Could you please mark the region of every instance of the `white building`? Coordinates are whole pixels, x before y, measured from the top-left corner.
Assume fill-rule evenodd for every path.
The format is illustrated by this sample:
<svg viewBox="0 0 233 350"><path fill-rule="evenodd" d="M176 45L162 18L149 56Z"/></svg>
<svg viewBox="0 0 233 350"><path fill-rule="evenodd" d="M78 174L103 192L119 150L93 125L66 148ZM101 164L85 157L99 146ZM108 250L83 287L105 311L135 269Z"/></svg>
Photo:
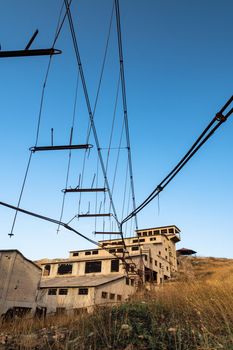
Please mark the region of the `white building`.
<svg viewBox="0 0 233 350"><path fill-rule="evenodd" d="M29 313L34 314L36 310L38 289L41 278L41 268L31 261L27 259L17 250L1 250L0 253L0 315L5 315L9 317L16 315L20 316Z"/></svg>
<svg viewBox="0 0 233 350"><path fill-rule="evenodd" d="M175 245L180 239L179 235L180 231L175 225L170 226L138 230L136 232L137 236L125 239L126 247L123 246L121 239L113 239L100 241L101 248L78 251L71 251L68 259L45 259L39 262L43 271L38 300L39 307L46 307L48 312L61 312L65 310L77 310L81 308L87 309L97 305L120 302L128 299L136 290L140 284L159 284L171 277L173 272L177 271L176 249Z"/></svg>

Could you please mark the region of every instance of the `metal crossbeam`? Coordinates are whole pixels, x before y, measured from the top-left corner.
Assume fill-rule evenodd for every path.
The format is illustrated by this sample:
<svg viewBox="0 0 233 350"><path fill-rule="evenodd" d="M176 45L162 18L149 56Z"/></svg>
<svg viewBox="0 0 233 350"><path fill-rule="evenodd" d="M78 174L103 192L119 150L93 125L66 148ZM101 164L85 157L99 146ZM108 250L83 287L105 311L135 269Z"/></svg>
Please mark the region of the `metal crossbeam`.
<svg viewBox="0 0 233 350"><path fill-rule="evenodd" d="M68 189L64 189L63 192L66 193L81 192L106 192L107 190L107 188L72 188Z"/></svg>
<svg viewBox="0 0 233 350"><path fill-rule="evenodd" d="M46 146L32 147L31 146L30 151L34 152L41 151L49 151L66 150L83 149L89 149L93 147L93 145L89 144L82 144L78 145L69 145L51 146Z"/></svg>
<svg viewBox="0 0 233 350"><path fill-rule="evenodd" d="M61 54L62 52L62 51L57 49L51 48L47 48L49 49L38 49L30 50L26 49L22 50L6 51L0 51L0 58L10 58L18 57L37 56L50 55Z"/></svg>
<svg viewBox="0 0 233 350"><path fill-rule="evenodd" d="M102 214L98 214L92 213L94 214L78 214L78 218L87 217L109 217L113 215L110 213Z"/></svg>
<svg viewBox="0 0 233 350"><path fill-rule="evenodd" d="M95 231L94 234L98 234L111 235L122 235L122 232L99 232Z"/></svg>

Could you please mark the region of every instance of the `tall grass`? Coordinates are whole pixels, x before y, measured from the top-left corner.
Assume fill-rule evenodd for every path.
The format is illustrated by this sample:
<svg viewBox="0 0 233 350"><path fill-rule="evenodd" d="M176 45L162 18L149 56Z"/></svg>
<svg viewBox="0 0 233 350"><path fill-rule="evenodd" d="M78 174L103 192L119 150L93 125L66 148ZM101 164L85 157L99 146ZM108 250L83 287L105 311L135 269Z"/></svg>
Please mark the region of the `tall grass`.
<svg viewBox="0 0 233 350"><path fill-rule="evenodd" d="M17 349L63 349L98 350L111 349L122 350L147 349L170 350L223 349L228 350L233 349L233 277L226 275L226 279L217 279L173 282L156 288L152 291L141 290L131 301L115 306L98 308L91 314L82 314L75 316L62 315L58 317L49 317L44 320L27 320L10 323L2 324L1 332L10 334L14 337L22 337L22 334L36 334L37 346L33 337L34 343L28 344L21 342ZM49 340L48 334L52 335ZM64 336L59 338L59 334Z"/></svg>

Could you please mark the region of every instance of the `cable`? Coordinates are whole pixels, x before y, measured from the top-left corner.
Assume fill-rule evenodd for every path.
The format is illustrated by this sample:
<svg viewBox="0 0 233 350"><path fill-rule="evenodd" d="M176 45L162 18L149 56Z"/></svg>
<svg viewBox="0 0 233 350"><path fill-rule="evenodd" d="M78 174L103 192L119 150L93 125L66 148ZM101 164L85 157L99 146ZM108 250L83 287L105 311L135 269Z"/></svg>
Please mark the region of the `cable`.
<svg viewBox="0 0 233 350"><path fill-rule="evenodd" d="M123 51L121 33L120 13L119 4L119 0L115 0L115 8L116 14L117 30L118 42L119 56L120 68L121 80L122 94L123 104L124 114L125 128L128 154L129 170L131 187L133 206L134 211L136 208L135 194L134 185L133 174L132 159L131 155L130 138L129 129L128 118L127 105L125 79L124 70ZM137 217L135 213L135 219L136 229L138 229Z"/></svg>
<svg viewBox="0 0 233 350"><path fill-rule="evenodd" d="M36 134L35 141L35 146L37 146L39 136L40 124L41 120L42 110L44 99L44 95L47 81L50 68L52 59L52 55L50 55L48 64L47 68L43 85L40 103L38 119ZM27 179L31 162L32 158L32 152L31 150L29 157L22 186L21 185L21 189L17 205L19 207L20 205ZM55 33L55 37L52 46L53 49L58 38L64 22L66 16L66 12L62 20L60 25L59 25L61 18L62 12L64 5L62 5L59 15L57 26ZM14 229L17 217L17 210L16 210L13 221L11 229L11 232L8 234L11 238L14 234ZM73 0L70 0L70 5L72 1Z"/></svg>
<svg viewBox="0 0 233 350"><path fill-rule="evenodd" d="M96 128L95 126L93 114L90 102L88 93L84 74L80 55L78 46L75 32L72 18L68 2L68 0L64 0L66 6L68 17L70 29L76 57L79 71L82 83L85 99L89 115L90 122L94 137L97 148L99 159L107 189L108 189L109 198L113 212L113 214L117 221L118 225L119 229L120 227L119 222L116 211L111 192L107 176L103 159L102 155L99 141Z"/></svg>
<svg viewBox="0 0 233 350"><path fill-rule="evenodd" d="M72 144L73 132L75 120L76 112L77 98L78 94L79 80L79 75L78 73L77 79L75 91L75 96L73 112L71 128L70 141L70 145ZM65 185L65 189L67 189L68 185L70 171L71 161L72 150L69 150L68 158L67 171ZM63 193L62 204L61 208L60 221L62 221L64 210L66 196L66 192L64 191ZM58 234L59 230L60 226L58 226L57 231Z"/></svg>
<svg viewBox="0 0 233 350"><path fill-rule="evenodd" d="M103 60L101 68L100 76L94 105L93 112L93 118L94 118L96 110L99 97L100 90L102 82L104 71L107 55L109 44L110 37L112 24L114 5L113 4L112 8L109 25L107 36ZM81 187L82 187L84 176L86 162L87 154L87 149L84 154L82 170L81 179ZM90 143L89 142L90 135L91 129L91 124L89 119L89 123L87 129L86 144ZM80 214L80 211L82 194L80 191L79 199L78 210L78 214ZM70 222L77 216L75 215L71 220Z"/></svg>
<svg viewBox="0 0 233 350"><path fill-rule="evenodd" d="M42 220L53 223L54 224L62 226L68 230L73 232L79 236L83 238L93 244L108 252L108 253L112 255L116 258L120 259L126 266L130 264L125 261L124 257L121 257L116 254L112 253L110 253L108 249L103 247L100 243L93 240L76 230L72 227L68 225L68 224L52 218L23 209L9 204L5 202L0 201L0 205L17 211L33 217L35 217Z"/></svg>
<svg viewBox="0 0 233 350"><path fill-rule="evenodd" d="M214 133L228 118L233 112L233 107L228 111L224 117L223 113L233 101L233 95L231 97L215 116L204 130L191 147L185 155L172 170L160 183L144 201L133 211L122 221L122 224L129 220L151 202L154 198L158 196L159 194L173 179L181 170L184 166L195 154L208 140ZM213 126L216 122L217 124Z"/></svg>

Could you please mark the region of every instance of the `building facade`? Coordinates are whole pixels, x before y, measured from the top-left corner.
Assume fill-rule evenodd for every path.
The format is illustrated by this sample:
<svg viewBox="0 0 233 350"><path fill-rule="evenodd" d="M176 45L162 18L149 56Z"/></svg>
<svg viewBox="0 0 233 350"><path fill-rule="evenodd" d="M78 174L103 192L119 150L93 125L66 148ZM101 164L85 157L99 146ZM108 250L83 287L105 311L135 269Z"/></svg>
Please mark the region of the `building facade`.
<svg viewBox="0 0 233 350"><path fill-rule="evenodd" d="M79 251L77 250L69 252L69 258L65 259L45 259L39 262L42 269L42 277L38 299L38 306L42 308L47 308L47 312L62 312L66 310L92 309L94 305L99 305L109 303L115 303L127 300L136 290L141 284L151 285L152 283L156 285L170 279L173 273L177 271L176 244L180 239L180 231L175 225L163 227L137 230L135 237L125 238L125 247L122 243L121 239L99 240L100 248Z"/></svg>
<svg viewBox="0 0 233 350"><path fill-rule="evenodd" d="M21 316L28 313L34 314L37 307L37 298L41 276L41 268L31 261L27 259L17 250L1 250L0 253L0 315L5 315L6 317Z"/></svg>

